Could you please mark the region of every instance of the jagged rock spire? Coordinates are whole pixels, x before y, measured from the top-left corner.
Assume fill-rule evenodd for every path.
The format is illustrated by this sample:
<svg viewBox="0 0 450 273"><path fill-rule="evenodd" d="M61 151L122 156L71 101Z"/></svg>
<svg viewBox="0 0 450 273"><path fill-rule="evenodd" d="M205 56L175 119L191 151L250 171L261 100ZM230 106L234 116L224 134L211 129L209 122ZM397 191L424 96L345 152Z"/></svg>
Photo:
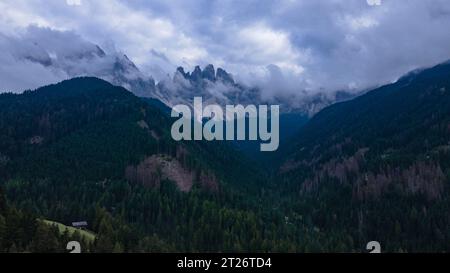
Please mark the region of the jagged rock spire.
<svg viewBox="0 0 450 273"><path fill-rule="evenodd" d="M233 84L235 83L233 78L231 74L227 73L224 69L220 68L218 68L217 71L216 79L219 80L220 80L225 83L229 83Z"/></svg>
<svg viewBox="0 0 450 273"><path fill-rule="evenodd" d="M210 64L206 66L202 73L202 78L205 79L209 80L214 82L216 80L215 69L213 65L211 64Z"/></svg>

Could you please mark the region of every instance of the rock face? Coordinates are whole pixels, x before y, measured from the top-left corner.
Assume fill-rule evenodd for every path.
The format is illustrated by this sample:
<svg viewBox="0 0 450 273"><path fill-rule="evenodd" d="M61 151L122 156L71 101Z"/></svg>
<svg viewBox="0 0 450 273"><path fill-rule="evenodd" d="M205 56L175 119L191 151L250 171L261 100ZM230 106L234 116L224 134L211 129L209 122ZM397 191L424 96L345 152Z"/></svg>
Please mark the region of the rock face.
<svg viewBox="0 0 450 273"><path fill-rule="evenodd" d="M224 70L222 68L218 68L217 70L217 74L216 76L217 80L219 80L225 83L233 84L235 83L233 78L231 74L228 73Z"/></svg>
<svg viewBox="0 0 450 273"><path fill-rule="evenodd" d="M235 85L235 82L231 74L219 67L216 72L214 65L209 64L203 70L197 65L192 73L184 71L186 70L182 67L178 67L175 73L175 77L178 73L184 79L188 80L192 83L197 85L201 85L203 80L207 80L211 82L219 82L230 85ZM173 80L176 81L176 79Z"/></svg>
<svg viewBox="0 0 450 273"><path fill-rule="evenodd" d="M181 74L183 77L183 78L188 79L190 78L190 73L187 73L185 72L183 67L178 67L177 69L177 73Z"/></svg>
<svg viewBox="0 0 450 273"><path fill-rule="evenodd" d="M191 81L198 83L202 80L202 71L200 67L198 66L196 66L190 77Z"/></svg>
<svg viewBox="0 0 450 273"><path fill-rule="evenodd" d="M205 102L214 103L221 105L232 104L236 104L239 102L234 98L239 96L235 94L247 92L247 89L235 83L232 79L231 75L221 68L217 70L211 64L202 69L199 65L191 72L186 72L183 67L179 67L172 78L167 78L159 82L155 87L155 91L152 95L166 104L170 106L181 104L192 105L194 97L202 96ZM251 100L241 100L241 103L248 104ZM254 96L252 101L259 101L258 96Z"/></svg>
<svg viewBox="0 0 450 273"><path fill-rule="evenodd" d="M206 66L204 70L202 72L202 79L204 79L209 80L213 82L216 80L215 70L214 66L210 64L211 65Z"/></svg>
<svg viewBox="0 0 450 273"><path fill-rule="evenodd" d="M196 66L192 72L186 72L183 67L178 67L173 77L164 79L158 83L150 96L160 100L170 107L179 104L192 105L194 97L202 96L204 102L210 104L218 104L222 106L239 104L246 105L252 104L259 105L267 104L274 105L280 105L280 111L283 113L297 113L311 116L333 103L350 99L356 96L345 92L337 92L334 94L317 94L310 96L297 97L275 96L271 98L264 98L261 88L245 86L235 81L232 75L222 68L215 69L213 65L209 64L202 70L201 66Z"/></svg>

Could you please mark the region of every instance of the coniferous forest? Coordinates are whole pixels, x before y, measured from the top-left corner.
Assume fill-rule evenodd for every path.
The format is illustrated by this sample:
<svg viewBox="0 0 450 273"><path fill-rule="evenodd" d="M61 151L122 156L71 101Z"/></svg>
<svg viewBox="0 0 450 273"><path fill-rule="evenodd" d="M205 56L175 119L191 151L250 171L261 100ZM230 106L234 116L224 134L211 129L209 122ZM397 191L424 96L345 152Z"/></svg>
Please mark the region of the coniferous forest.
<svg viewBox="0 0 450 273"><path fill-rule="evenodd" d="M316 114L289 140L284 141L279 151L269 156L247 156L230 143L198 141L177 142L171 139L170 128L173 121L165 109L154 101L138 98L125 89L95 78L77 78L19 94L0 94L0 252L67 252L66 246L68 241L79 241L84 252L365 252L367 241L379 241L386 252L445 252L450 250L450 64L446 63L417 73L408 74L395 83L375 89L353 100L333 105ZM60 227L84 220L88 223L86 230L71 231Z"/></svg>

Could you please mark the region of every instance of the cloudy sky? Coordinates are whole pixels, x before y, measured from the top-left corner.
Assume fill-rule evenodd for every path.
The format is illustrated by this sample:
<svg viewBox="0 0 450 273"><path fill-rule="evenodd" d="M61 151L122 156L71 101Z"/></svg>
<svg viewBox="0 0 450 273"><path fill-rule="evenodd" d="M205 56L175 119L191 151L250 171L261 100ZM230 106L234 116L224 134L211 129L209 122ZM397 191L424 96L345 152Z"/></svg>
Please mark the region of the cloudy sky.
<svg viewBox="0 0 450 273"><path fill-rule="evenodd" d="M0 91L10 90L15 91L57 81L67 76L65 72L45 65L46 56L65 56L77 54L86 48L94 51L97 44L108 54L125 53L145 73L157 79L168 73L172 73L177 66L184 66L189 70L198 64L203 66L209 63L224 67L243 83L272 86L281 92L352 90L360 90L392 81L408 71L421 67L430 66L450 59L450 0L288 0L280 1L258 0L194 0L167 1L160 0L0 0ZM30 57L22 58L34 50L33 59L42 57L39 63L30 61ZM32 46L38 44L41 53Z"/></svg>

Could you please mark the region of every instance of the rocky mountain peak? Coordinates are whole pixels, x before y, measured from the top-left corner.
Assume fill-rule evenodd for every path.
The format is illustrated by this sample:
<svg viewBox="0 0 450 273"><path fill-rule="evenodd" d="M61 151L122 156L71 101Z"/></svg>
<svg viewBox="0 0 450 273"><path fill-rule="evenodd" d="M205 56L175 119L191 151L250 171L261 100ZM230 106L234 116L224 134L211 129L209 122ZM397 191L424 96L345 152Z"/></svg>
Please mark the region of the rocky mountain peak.
<svg viewBox="0 0 450 273"><path fill-rule="evenodd" d="M215 69L213 65L211 64L210 64L206 66L202 73L202 78L205 79L209 80L213 82L216 80Z"/></svg>
<svg viewBox="0 0 450 273"><path fill-rule="evenodd" d="M229 83L233 84L235 83L233 78L231 74L227 73L224 69L220 68L217 69L216 79L219 80L220 80L225 83Z"/></svg>
<svg viewBox="0 0 450 273"><path fill-rule="evenodd" d="M195 82L200 81L202 78L202 71L200 67L201 66L196 66L194 70L191 75L191 80Z"/></svg>
<svg viewBox="0 0 450 273"><path fill-rule="evenodd" d="M183 77L187 79L190 78L190 73L186 73L183 67L178 67L177 69L177 73L180 73Z"/></svg>

